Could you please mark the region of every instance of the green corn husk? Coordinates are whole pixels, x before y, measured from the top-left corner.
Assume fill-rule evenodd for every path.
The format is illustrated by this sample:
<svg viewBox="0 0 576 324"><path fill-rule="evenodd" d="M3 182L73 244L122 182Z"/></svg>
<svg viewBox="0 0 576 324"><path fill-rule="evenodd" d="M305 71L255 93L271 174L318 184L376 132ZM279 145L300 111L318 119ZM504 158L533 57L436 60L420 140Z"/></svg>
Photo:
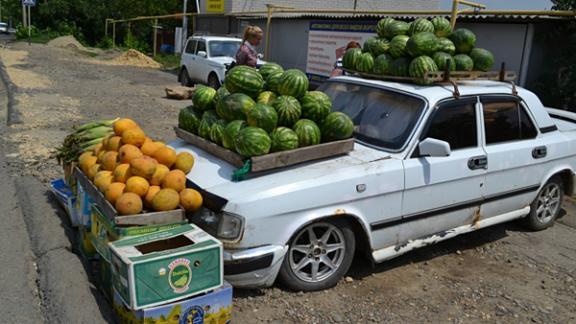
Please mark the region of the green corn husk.
<svg viewBox="0 0 576 324"><path fill-rule="evenodd" d="M100 137L81 143L81 145L82 149L86 150L87 147L93 146L97 145L97 144L102 142L103 138L104 137Z"/></svg>
<svg viewBox="0 0 576 324"><path fill-rule="evenodd" d="M76 133L77 136L83 141L87 141L98 138L102 138L107 135L112 133L113 131L114 130L110 127L104 126L100 126L85 131L81 133Z"/></svg>
<svg viewBox="0 0 576 324"><path fill-rule="evenodd" d="M110 127L120 118L114 118L116 119L108 120L102 120L86 123L75 128L75 133L80 133L87 130L102 126Z"/></svg>

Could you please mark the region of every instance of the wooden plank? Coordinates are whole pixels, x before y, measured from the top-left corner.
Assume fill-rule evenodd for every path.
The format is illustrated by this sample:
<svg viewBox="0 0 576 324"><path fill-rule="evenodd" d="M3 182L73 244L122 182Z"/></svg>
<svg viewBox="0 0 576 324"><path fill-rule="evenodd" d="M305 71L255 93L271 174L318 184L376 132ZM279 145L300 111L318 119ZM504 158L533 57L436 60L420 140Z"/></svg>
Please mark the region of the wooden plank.
<svg viewBox="0 0 576 324"><path fill-rule="evenodd" d="M244 159L238 154L232 151L226 149L218 145L177 127L174 128L174 129L178 137L191 144L213 155L218 157L227 162L237 167L242 167L244 164Z"/></svg>

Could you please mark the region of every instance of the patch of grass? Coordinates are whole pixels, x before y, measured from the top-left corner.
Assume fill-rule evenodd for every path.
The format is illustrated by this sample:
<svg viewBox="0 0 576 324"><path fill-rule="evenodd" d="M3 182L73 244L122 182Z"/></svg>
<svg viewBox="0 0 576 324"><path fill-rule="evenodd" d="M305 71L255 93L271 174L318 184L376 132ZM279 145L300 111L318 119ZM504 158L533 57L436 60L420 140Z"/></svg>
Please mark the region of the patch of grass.
<svg viewBox="0 0 576 324"><path fill-rule="evenodd" d="M31 43L35 43L44 44L48 43L51 40L60 36L56 35L55 35L47 33L39 33L37 34L31 35L30 40ZM28 42L28 38L27 35L24 37L19 38L19 40L24 42Z"/></svg>
<svg viewBox="0 0 576 324"><path fill-rule="evenodd" d="M154 55L154 60L161 64L163 69L170 70L176 69L179 67L180 61L180 55L163 54L159 54L155 56Z"/></svg>

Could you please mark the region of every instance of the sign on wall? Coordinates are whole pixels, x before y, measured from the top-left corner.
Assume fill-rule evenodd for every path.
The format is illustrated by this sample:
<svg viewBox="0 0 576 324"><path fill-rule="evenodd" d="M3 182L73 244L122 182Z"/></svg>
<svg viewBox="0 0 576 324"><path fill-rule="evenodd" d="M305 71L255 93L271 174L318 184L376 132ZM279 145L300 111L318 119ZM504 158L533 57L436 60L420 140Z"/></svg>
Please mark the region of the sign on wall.
<svg viewBox="0 0 576 324"><path fill-rule="evenodd" d="M213 13L223 13L225 9L224 5L224 1L226 0L206 0L206 12Z"/></svg>
<svg viewBox="0 0 576 324"><path fill-rule="evenodd" d="M329 77L338 58L344 55L347 44L352 41L357 41L361 46L367 38L375 36L376 30L376 22L358 22L336 21L312 21L310 24L308 38L308 52L306 70L307 74L319 76Z"/></svg>
<svg viewBox="0 0 576 324"><path fill-rule="evenodd" d="M36 0L22 0L22 5L27 6L35 6L36 4Z"/></svg>

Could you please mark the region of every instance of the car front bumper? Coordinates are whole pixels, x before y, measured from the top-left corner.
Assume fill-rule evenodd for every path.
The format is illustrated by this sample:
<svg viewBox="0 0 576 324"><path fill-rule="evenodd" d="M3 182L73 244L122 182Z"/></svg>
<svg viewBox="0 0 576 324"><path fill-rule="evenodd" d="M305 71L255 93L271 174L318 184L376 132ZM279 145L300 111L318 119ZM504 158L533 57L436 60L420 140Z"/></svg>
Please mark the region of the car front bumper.
<svg viewBox="0 0 576 324"><path fill-rule="evenodd" d="M254 248L238 250L224 250L224 272L226 280L231 283L234 287L247 288L269 287L273 284L278 274L288 247L275 245L268 245Z"/></svg>

